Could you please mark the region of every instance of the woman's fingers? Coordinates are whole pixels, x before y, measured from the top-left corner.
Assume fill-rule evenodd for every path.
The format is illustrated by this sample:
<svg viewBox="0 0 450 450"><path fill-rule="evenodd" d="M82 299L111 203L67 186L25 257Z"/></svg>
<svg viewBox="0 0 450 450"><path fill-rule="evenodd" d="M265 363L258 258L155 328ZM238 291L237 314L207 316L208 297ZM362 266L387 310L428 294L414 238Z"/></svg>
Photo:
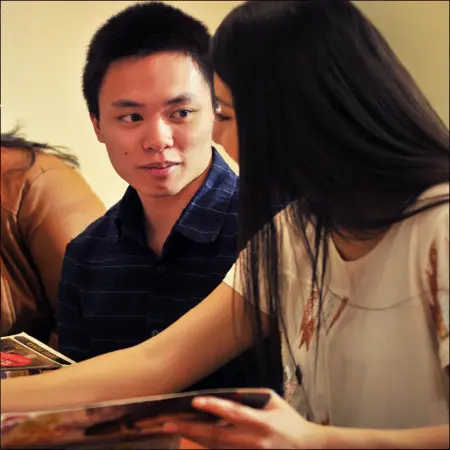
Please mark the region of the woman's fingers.
<svg viewBox="0 0 450 450"><path fill-rule="evenodd" d="M251 427L257 427L266 430L267 428L267 424L263 417L263 412L246 406L233 401L212 397L195 397L192 403L195 408L212 414L230 423L237 424L242 424Z"/></svg>
<svg viewBox="0 0 450 450"><path fill-rule="evenodd" d="M207 448L214 449L227 449L240 448L244 449L259 448L266 448L265 440L258 434L242 427L237 428L233 427L226 427L196 422L179 421L181 422L172 422L166 423L163 427L163 432L170 434L176 434L193 441Z"/></svg>
<svg viewBox="0 0 450 450"><path fill-rule="evenodd" d="M274 391L273 392L272 390L270 399L268 403L264 409L266 411L277 409L285 410L288 409L292 409L290 405L281 397Z"/></svg>
<svg viewBox="0 0 450 450"><path fill-rule="evenodd" d="M196 442L208 448L293 448L292 433L291 428L297 429L299 416L281 397L274 393L264 410L258 410L233 401L214 397L197 397L191 402L196 409L212 414L218 418L218 423L191 422L187 421L175 421L167 423L163 426L163 431L170 434L176 434Z"/></svg>

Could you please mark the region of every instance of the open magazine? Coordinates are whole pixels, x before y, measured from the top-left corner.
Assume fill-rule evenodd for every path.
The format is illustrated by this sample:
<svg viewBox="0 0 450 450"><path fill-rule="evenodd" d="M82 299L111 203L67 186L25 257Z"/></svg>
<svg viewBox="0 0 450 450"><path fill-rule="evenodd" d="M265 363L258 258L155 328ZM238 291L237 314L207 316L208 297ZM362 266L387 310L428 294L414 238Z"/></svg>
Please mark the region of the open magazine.
<svg viewBox="0 0 450 450"><path fill-rule="evenodd" d="M165 435L161 432L163 424L172 420L180 420L210 422L219 420L215 416L196 410L191 404L193 397L200 395L211 395L236 401L261 410L270 399L270 391L266 389L228 389L193 392L106 402L65 409L19 413L1 414L1 442L4 449L58 448L83 449L129 449L177 448L178 438Z"/></svg>
<svg viewBox="0 0 450 450"><path fill-rule="evenodd" d="M55 370L75 362L41 342L25 333L19 334L3 337L0 339L0 351L1 361L0 368L1 378L8 378L38 374L50 370Z"/></svg>

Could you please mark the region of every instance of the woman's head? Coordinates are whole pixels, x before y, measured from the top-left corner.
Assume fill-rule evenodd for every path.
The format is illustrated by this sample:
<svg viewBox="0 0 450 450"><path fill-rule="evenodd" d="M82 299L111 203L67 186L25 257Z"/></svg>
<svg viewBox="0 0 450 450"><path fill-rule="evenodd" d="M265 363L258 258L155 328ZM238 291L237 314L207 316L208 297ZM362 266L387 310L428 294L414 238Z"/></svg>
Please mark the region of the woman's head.
<svg viewBox="0 0 450 450"><path fill-rule="evenodd" d="M249 1L234 9L222 22L213 39L212 56L216 74L230 91L237 122L240 175L240 245L273 212L273 203L293 199L291 223L293 232L298 232L309 252L312 269L312 288L319 288L321 305L322 282L327 260L327 243L332 233L344 233L354 238L366 238L411 215L448 200L440 198L427 205L415 205L416 197L429 187L449 180L449 136L448 131L384 39L373 25L349 0L301 0L297 1ZM280 272L276 228L272 219L265 228L248 243L242 266L245 280L244 295L258 307L260 297L269 298L269 310L279 317L279 300L283 295L278 281ZM308 241L306 229L310 222L315 228L315 242ZM263 294L258 283L265 279ZM261 337L261 328L257 325L256 331Z"/></svg>
<svg viewBox="0 0 450 450"><path fill-rule="evenodd" d="M216 100L215 120L213 132L213 140L224 148L233 160L237 162L239 157L237 128L231 92L229 88L220 78L216 73L214 76L214 85Z"/></svg>
<svg viewBox="0 0 450 450"><path fill-rule="evenodd" d="M448 180L448 131L430 106L412 78L377 30L351 2L342 0L249 1L233 10L220 25L213 39L212 54L219 88L222 81L229 88L237 120L241 185L243 192L243 219L257 219L253 211L268 208L267 201L273 193L304 200L311 214L322 218L329 227L357 231L384 225L419 193L431 185ZM255 204L256 196L264 204ZM252 206L244 205L247 200Z"/></svg>

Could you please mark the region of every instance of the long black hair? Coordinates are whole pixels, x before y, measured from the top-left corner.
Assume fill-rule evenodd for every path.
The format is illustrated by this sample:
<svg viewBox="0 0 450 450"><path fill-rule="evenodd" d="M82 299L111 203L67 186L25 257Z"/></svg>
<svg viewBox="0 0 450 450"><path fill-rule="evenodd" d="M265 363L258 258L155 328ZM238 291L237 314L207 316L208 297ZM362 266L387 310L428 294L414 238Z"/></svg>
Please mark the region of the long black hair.
<svg viewBox="0 0 450 450"><path fill-rule="evenodd" d="M289 211L290 234L303 239L311 263L313 292L319 292L319 328L323 283L328 257L328 240L336 233L352 239L371 238L392 225L424 210L449 201L448 196L433 198L425 204L417 203L417 197L430 186L449 181L449 132L407 71L377 29L349 0L304 0L300 1L249 1L235 8L222 22L213 38L212 49L213 64L218 75L230 88L236 113L240 156L240 205L239 224L240 246L247 250L241 260L244 294L255 305L255 331L260 339L262 332L258 311L262 297L268 298L271 317L271 334L280 316L280 301L283 297L281 271L280 236L273 218L267 221L274 197L294 199ZM267 225L247 243L248 236L265 221ZM315 238L308 239L307 226L313 226ZM272 354L262 360L271 361ZM271 363L264 366L267 373Z"/></svg>
<svg viewBox="0 0 450 450"><path fill-rule="evenodd" d="M13 130L1 134L1 147L12 149L19 149L28 151L30 156L28 164L24 167L21 167L20 170L26 170L33 166L35 162L37 152L45 152L54 155L64 161L70 166L77 169L79 165L78 159L75 155L68 153L64 147L56 146L52 146L46 143L40 143L27 140L20 132L20 127L16 126Z"/></svg>

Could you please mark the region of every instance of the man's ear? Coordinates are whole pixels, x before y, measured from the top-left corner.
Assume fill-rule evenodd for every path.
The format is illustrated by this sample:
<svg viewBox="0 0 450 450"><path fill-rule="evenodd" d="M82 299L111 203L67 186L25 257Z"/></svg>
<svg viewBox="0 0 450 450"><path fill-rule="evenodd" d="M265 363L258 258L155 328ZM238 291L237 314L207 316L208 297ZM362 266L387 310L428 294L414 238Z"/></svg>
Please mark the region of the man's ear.
<svg viewBox="0 0 450 450"><path fill-rule="evenodd" d="M100 127L100 125L99 118L98 118L94 116L96 115L90 114L90 119L93 126L94 131L97 137L97 139L100 143L104 143L104 141Z"/></svg>

